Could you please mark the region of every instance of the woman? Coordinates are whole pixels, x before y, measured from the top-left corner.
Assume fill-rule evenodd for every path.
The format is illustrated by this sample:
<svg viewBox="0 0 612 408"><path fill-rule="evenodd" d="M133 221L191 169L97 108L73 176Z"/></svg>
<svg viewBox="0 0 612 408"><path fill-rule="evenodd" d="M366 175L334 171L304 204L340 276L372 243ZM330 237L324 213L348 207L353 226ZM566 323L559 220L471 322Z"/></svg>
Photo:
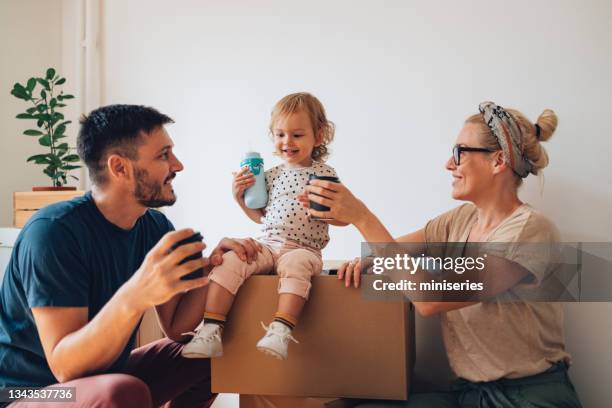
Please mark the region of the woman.
<svg viewBox="0 0 612 408"><path fill-rule="evenodd" d="M558 241L557 231L551 222L519 199L517 191L524 178L531 174L536 174L548 164L548 156L540 143L548 140L556 130L557 116L550 110L545 110L534 125L516 110L506 110L490 101L479 105L480 112L467 118L445 167L453 174L452 195L454 199L470 202L430 220L422 229L395 239L373 213L343 185L317 180L307 187L308 199L329 207L329 212L309 210L311 215L355 225L367 242L408 242L419 243L448 242L502 242L537 243ZM413 394L408 401L393 403L404 407L581 407L580 402L566 372L571 358L564 348L562 304L556 303L517 301L511 303L492 300L478 302L414 302L416 310L424 316L440 314L445 347L451 367L458 378L451 393ZM546 255L527 256L510 249L516 246L506 245L505 261L517 266L508 270L493 294L502 293L520 285L539 285L549 270ZM360 282L361 260L357 259L340 267L338 278L358 288ZM388 406L389 403L379 402L369 406Z"/></svg>

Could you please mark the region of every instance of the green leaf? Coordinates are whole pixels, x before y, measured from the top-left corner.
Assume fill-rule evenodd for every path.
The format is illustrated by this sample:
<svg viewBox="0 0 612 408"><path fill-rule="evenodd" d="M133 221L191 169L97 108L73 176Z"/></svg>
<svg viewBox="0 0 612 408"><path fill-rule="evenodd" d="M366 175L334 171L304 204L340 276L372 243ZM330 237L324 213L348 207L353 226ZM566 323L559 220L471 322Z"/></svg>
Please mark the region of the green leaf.
<svg viewBox="0 0 612 408"><path fill-rule="evenodd" d="M22 113L17 115L16 114L16 118L21 119L34 119L34 117L30 114Z"/></svg>
<svg viewBox="0 0 612 408"><path fill-rule="evenodd" d="M54 135L53 139L57 141L58 140L64 138L65 138L68 136L64 134L62 135L56 136Z"/></svg>
<svg viewBox="0 0 612 408"><path fill-rule="evenodd" d="M67 143L62 143L56 147L56 155L61 158L64 154L66 154L69 148Z"/></svg>
<svg viewBox="0 0 612 408"><path fill-rule="evenodd" d="M49 103L50 107L53 108L57 105L57 100L56 98L52 98Z"/></svg>
<svg viewBox="0 0 612 408"><path fill-rule="evenodd" d="M57 106L58 107L66 107L67 105L62 103L58 103Z"/></svg>
<svg viewBox="0 0 612 408"><path fill-rule="evenodd" d="M78 162L80 159L78 155L76 154L70 154L72 155L65 156L62 160L66 162Z"/></svg>
<svg viewBox="0 0 612 408"><path fill-rule="evenodd" d="M48 91L50 91L50 86L47 80L46 80L42 78L36 78L37 81Z"/></svg>
<svg viewBox="0 0 612 408"><path fill-rule="evenodd" d="M54 112L52 116L49 118L51 118L49 121L50 126L54 126L55 124L61 120L65 119L64 118L63 114L62 114L58 112Z"/></svg>
<svg viewBox="0 0 612 408"><path fill-rule="evenodd" d="M31 78L27 81L27 85L26 87L29 92L33 92L32 91L36 85L36 81L37 82L35 78Z"/></svg>
<svg viewBox="0 0 612 408"><path fill-rule="evenodd" d="M72 95L67 94L69 95L62 95L62 99L72 99L75 97Z"/></svg>
<svg viewBox="0 0 612 408"><path fill-rule="evenodd" d="M65 121L59 124L58 126L64 125L65 126L73 122L70 120L66 120L68 121Z"/></svg>
<svg viewBox="0 0 612 408"><path fill-rule="evenodd" d="M57 155L53 154L49 154L48 156L50 159L53 165L59 168L59 167L63 165L63 163L62 161Z"/></svg>
<svg viewBox="0 0 612 408"><path fill-rule="evenodd" d="M44 89L42 89L40 93L40 95L41 99L45 99L46 97L46 93Z"/></svg>
<svg viewBox="0 0 612 408"><path fill-rule="evenodd" d="M46 78L47 80L51 80L55 75L55 69L51 68L49 68L46 73Z"/></svg>
<svg viewBox="0 0 612 408"><path fill-rule="evenodd" d="M77 169L83 167L79 165L64 165L60 167L63 170L72 170Z"/></svg>
<svg viewBox="0 0 612 408"><path fill-rule="evenodd" d="M66 127L64 124L57 126L53 134L54 138L57 138L65 133Z"/></svg>
<svg viewBox="0 0 612 408"><path fill-rule="evenodd" d="M38 127L42 127L44 123L43 119L41 117L39 120L38 118L37 125Z"/></svg>
<svg viewBox="0 0 612 408"><path fill-rule="evenodd" d="M51 163L50 159L46 156L48 155L36 155L31 157L27 160L29 161L32 159L34 160L35 164L43 164L50 165Z"/></svg>
<svg viewBox="0 0 612 408"><path fill-rule="evenodd" d="M32 114L37 111L36 107L32 107L27 109L26 108L26 112L30 114Z"/></svg>
<svg viewBox="0 0 612 408"><path fill-rule="evenodd" d="M46 104L42 103L36 106L36 109L41 113L45 112L47 109L48 108Z"/></svg>
<svg viewBox="0 0 612 408"><path fill-rule="evenodd" d="M65 83L66 81L66 79L64 78L60 78L59 81L58 79L56 83L55 81L55 85L61 85Z"/></svg>
<svg viewBox="0 0 612 408"><path fill-rule="evenodd" d="M23 134L29 136L38 136L43 135L43 132L42 132L38 130L30 129L25 131L24 130Z"/></svg>
<svg viewBox="0 0 612 408"><path fill-rule="evenodd" d="M40 138L39 139L39 143L43 146L50 147L51 145L51 139L49 135L45 135Z"/></svg>
<svg viewBox="0 0 612 408"><path fill-rule="evenodd" d="M13 88L11 92L11 94L20 99L27 100L25 101L30 100L30 96L27 91L21 84L17 83L15 83Z"/></svg>
<svg viewBox="0 0 612 408"><path fill-rule="evenodd" d="M40 159L47 159L47 155L45 154L38 154L36 155L31 156L27 159L27 163L28 162Z"/></svg>

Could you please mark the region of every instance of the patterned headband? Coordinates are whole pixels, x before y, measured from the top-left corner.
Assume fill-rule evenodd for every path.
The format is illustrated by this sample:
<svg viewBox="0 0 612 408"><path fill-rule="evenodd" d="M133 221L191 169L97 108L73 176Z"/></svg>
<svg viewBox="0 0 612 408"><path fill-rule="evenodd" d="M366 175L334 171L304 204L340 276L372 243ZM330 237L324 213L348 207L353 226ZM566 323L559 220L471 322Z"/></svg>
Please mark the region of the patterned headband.
<svg viewBox="0 0 612 408"><path fill-rule="evenodd" d="M527 177L529 173L536 174L534 167L530 161L523 156L524 148L524 144L521 132L517 123L513 116L511 115L501 107L492 102L482 102L479 106L479 110L483 117L485 122L497 139L502 149L505 160L510 166L516 174L523 178Z"/></svg>

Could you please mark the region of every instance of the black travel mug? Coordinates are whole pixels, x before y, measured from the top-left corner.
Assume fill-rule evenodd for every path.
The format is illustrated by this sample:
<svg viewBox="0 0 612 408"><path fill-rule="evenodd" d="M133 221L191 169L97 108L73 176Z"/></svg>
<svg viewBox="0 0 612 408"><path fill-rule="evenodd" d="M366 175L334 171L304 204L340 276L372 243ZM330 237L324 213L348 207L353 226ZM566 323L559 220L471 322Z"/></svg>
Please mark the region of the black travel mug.
<svg viewBox="0 0 612 408"><path fill-rule="evenodd" d="M203 237L198 231L191 236L180 241L176 243L171 247L171 251L172 251L183 245L195 242L202 241ZM181 280L190 280L202 277L204 276L204 268L200 268L195 270L188 274L181 277ZM179 264L180 265L192 260L195 260L204 256L201 251L199 253L195 253L183 259Z"/></svg>
<svg viewBox="0 0 612 408"><path fill-rule="evenodd" d="M320 180L329 181L333 182L338 183L340 182L339 178L334 176L318 176L314 174L309 175L309 180L308 184L310 184L310 180ZM330 209L329 207L316 203L310 199L309 203L311 208L318 211L329 211Z"/></svg>

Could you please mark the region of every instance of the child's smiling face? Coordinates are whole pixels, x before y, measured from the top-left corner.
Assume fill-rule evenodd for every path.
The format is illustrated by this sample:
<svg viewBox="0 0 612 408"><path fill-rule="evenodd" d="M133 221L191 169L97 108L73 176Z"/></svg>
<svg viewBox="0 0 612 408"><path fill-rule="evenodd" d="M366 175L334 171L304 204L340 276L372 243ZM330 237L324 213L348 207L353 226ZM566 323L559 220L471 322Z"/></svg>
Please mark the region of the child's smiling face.
<svg viewBox="0 0 612 408"><path fill-rule="evenodd" d="M289 167L306 167L312 165L312 159L311 157L314 147L318 145L317 138L308 114L304 111L299 111L291 114L280 116L273 127L273 138L276 151L283 159Z"/></svg>

